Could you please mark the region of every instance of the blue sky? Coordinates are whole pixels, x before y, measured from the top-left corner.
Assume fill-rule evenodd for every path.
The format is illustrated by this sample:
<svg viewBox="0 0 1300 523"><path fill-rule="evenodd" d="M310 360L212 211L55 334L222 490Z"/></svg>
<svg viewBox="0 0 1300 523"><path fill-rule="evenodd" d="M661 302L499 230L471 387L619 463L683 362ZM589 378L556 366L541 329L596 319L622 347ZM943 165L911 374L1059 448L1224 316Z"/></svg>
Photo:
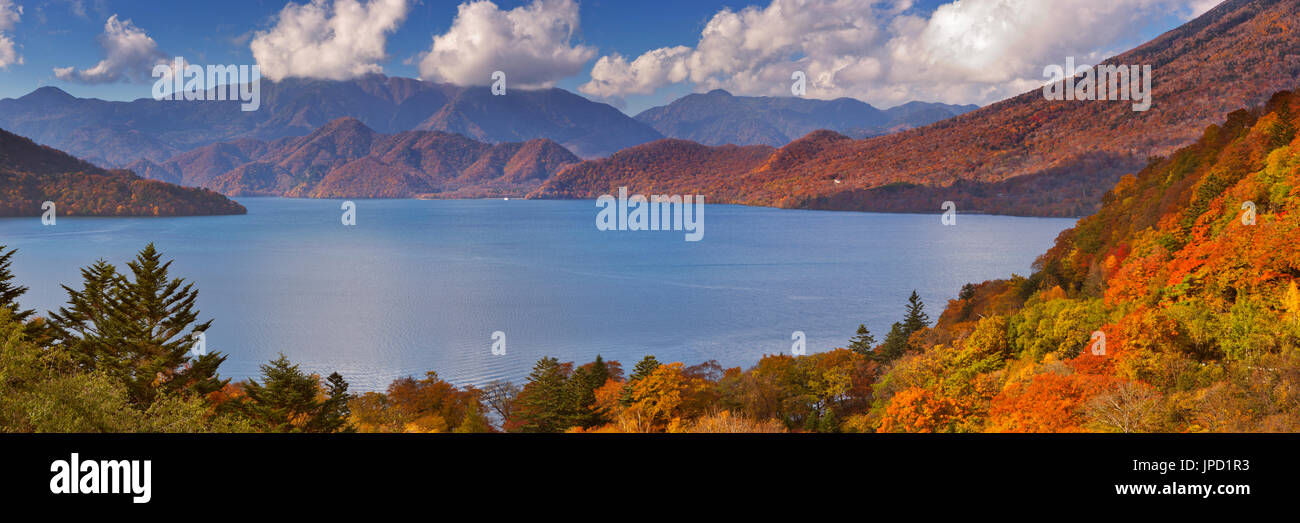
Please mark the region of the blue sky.
<svg viewBox="0 0 1300 523"><path fill-rule="evenodd" d="M150 96L149 82L88 83L56 78L55 67L90 68L106 56L100 37L110 16L129 21L156 43L158 51L168 56L181 56L193 63L258 64L249 42L257 33L275 30L281 11L290 0L175 1L153 0L0 0L22 11L18 21L0 31L13 42L22 63L11 63L0 71L0 97L17 97L45 85L55 85L77 96L121 100ZM970 73L933 65L953 50L934 48L947 38L917 28L890 35L891 27L927 21L938 28L934 11L949 2L939 0L905 1L897 10L854 19L864 32L879 32L881 37L856 39L862 50L835 51L841 55L876 55L819 86L822 97L853 96L884 107L910 99L956 103L988 103L1032 84L1042 61L1065 59L1053 50L1022 64L1000 55L1022 57L1013 38L1031 28L1050 27L1080 18L1051 12L1071 9L1067 0L1054 9L1031 13L1010 24L975 8L994 0L964 0L957 18L940 16L959 32L993 31L991 39L1005 38L1009 44L988 51L1011 71L996 78L969 82ZM780 40L782 28L769 22L788 17L792 26L806 22L810 42L818 37L817 17L801 19L790 13L773 15L773 0L751 2L706 0L582 0L576 6L580 22L567 46L588 50L589 57L573 75L544 79L550 84L579 93L592 79L592 67L603 57L624 56L628 62L651 50L703 46L701 33L724 8L736 12L753 5L755 13L744 32L752 38ZM609 82L600 94L591 85L582 94L611 103L633 113L693 91L722 86L740 94L779 94L782 87L756 83L784 73L782 61L815 69L843 61L844 56L814 56L815 48L797 43L780 48L774 48L742 56L738 49L734 54L738 60L764 61L764 65L694 67L691 73L709 77L707 81L673 81L635 76L631 69L618 69L601 77ZM1079 6L1108 4L1107 19L1091 21L1100 29L1121 25L1118 31L1097 30L1083 23L1071 31L1103 33L1094 38L1070 37L1051 45L1079 56L1102 56L1127 49L1178 25L1203 8L1206 0L1157 1L1154 8L1136 0L1095 0ZM429 51L434 35L447 34L457 16L460 0L409 0L404 16L392 32L382 35L387 58L376 61L386 75L419 77L421 57ZM930 70L912 75L908 57L886 56L883 48L907 43L925 51L916 60ZM499 0L494 3L502 12L539 2L563 2L568 0ZM816 17L857 16L824 6ZM689 63L685 57L694 50L683 51L680 61L655 62L665 67ZM906 81L894 79L899 70L914 77ZM985 45L985 36L962 45ZM995 24L994 29L963 24ZM768 22L759 14L767 8Z"/></svg>

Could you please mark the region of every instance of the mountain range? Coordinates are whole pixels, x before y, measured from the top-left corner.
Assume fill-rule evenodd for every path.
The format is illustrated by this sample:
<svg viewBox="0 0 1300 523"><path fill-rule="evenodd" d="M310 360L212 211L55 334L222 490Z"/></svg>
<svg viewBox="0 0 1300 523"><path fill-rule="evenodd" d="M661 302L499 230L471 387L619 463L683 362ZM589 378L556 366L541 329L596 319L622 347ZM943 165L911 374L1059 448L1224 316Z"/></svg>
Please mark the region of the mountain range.
<svg viewBox="0 0 1300 523"><path fill-rule="evenodd" d="M62 216L163 216L243 214L247 211L243 206L217 193L208 190L182 187L155 180L146 180L126 170L105 170L55 149L37 144L30 139L0 130L0 216L13 217L20 216L33 217L42 216L44 202L54 202L56 214Z"/></svg>
<svg viewBox="0 0 1300 523"><path fill-rule="evenodd" d="M658 132L608 105L592 101L561 89L511 90L504 96L493 96L488 87L461 87L377 74L346 81L289 79L278 82L262 81L260 107L257 111L241 112L238 101L181 102L143 98L128 102L76 98L55 87L43 87L20 98L0 100L0 127L100 165L121 168L142 159L158 164L178 154L213 144L244 139L270 141L280 138L306 135L339 118L354 117L377 132L393 134L411 130L453 132L480 141L497 143L549 138L582 157L602 156L623 148L663 138Z"/></svg>
<svg viewBox="0 0 1300 523"><path fill-rule="evenodd" d="M843 98L828 101L793 97L752 97L736 96L719 89L702 94L691 94L678 99L668 105L649 109L635 116L637 120L650 126L665 136L693 141L707 145L765 145L780 147L817 130L832 130L856 138L881 135L930 124L977 109L976 105L952 105L937 103L912 102L882 111L857 99Z"/></svg>
<svg viewBox="0 0 1300 523"><path fill-rule="evenodd" d="M237 101L176 102L146 98L125 102L77 98L56 87L46 86L17 99L0 99L0 127L62 150L96 164L111 167L129 167L141 160L157 165L205 146L251 140L270 142L281 138L304 136L339 118L352 117L379 133L394 134L414 130L453 133L486 143L524 142L541 138L552 140L582 158L603 157L623 149L669 137L702 141L708 144L765 144L779 146L812 130L829 127L856 136L880 134L927 123L965 111L971 107L914 102L882 112L860 101L733 97L722 91L685 97L668 106L649 110L634 118L606 104L592 101L561 89L509 90L505 96L493 96L487 87L463 87L374 74L347 81L291 79L262 82L259 110L240 112ZM712 98L727 98L729 103L710 103Z"/></svg>
<svg viewBox="0 0 1300 523"><path fill-rule="evenodd" d="M1142 169L1151 157L1166 154L1199 138L1201 130L1238 107L1261 105L1274 92L1294 88L1300 75L1300 34L1294 21L1300 18L1300 3L1292 0L1229 0L1154 40L1103 62L1118 65L1152 65L1154 106L1144 112L1135 112L1128 101L1050 101L1038 89L937 123L884 136L856 140L842 134L819 131L783 146L764 162L742 173L729 166L724 170L662 172L662 167L678 160L661 155L641 155L635 165L621 164L614 168L605 160L590 160L556 176L532 194L536 198L592 198L624 185L634 192L682 193L697 192L716 202L817 209L910 212L939 212L941 202L953 200L960 210L1025 215L1080 216L1095 212L1103 194L1121 175Z"/></svg>
<svg viewBox="0 0 1300 523"><path fill-rule="evenodd" d="M160 163L141 159L128 168L146 177L184 185L205 187L233 196L249 195L327 198L491 197L524 195L563 168L581 160L554 141L543 139L495 144L476 141L462 135L436 131L407 131L389 135L376 132L356 118L345 117L329 122L304 137L285 137L270 141L246 139L209 145L187 152Z"/></svg>

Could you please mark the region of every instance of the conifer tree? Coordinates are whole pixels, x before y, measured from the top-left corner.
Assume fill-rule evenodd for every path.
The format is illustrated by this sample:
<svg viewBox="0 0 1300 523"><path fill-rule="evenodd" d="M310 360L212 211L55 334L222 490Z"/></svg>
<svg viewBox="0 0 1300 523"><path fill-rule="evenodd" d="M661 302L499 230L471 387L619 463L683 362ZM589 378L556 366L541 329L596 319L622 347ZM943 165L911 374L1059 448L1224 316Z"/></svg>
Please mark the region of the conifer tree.
<svg viewBox="0 0 1300 523"><path fill-rule="evenodd" d="M638 380L650 375L651 373L661 365L653 355L648 355L635 365L632 375L629 377L629 381L633 381Z"/></svg>
<svg viewBox="0 0 1300 523"><path fill-rule="evenodd" d="M916 348L911 346L910 337L915 333L929 326L931 321L924 311L924 305L915 289L909 297L903 322L894 323L880 348L873 353L877 360L884 362L892 361L902 356L907 352Z"/></svg>
<svg viewBox="0 0 1300 523"><path fill-rule="evenodd" d="M102 370L127 385L133 403L149 405L161 393L183 392L203 395L218 390L228 382L217 377L217 369L226 357L217 352L193 354L198 334L207 330L212 322L197 323L198 311L194 309L198 292L181 278L168 278L171 262L161 263L161 256L151 242L128 266L131 272L130 279L119 274L114 266L102 259L82 270L83 288L78 290L63 286L69 297L68 305L50 313L50 327L56 340L70 351L85 370Z"/></svg>
<svg viewBox="0 0 1300 523"><path fill-rule="evenodd" d="M865 326L864 324L860 324L856 336L850 339L849 349L865 356L871 356L875 348L876 342L875 338Z"/></svg>
<svg viewBox="0 0 1300 523"><path fill-rule="evenodd" d="M925 328L930 326L931 322L928 316L924 311L924 306L917 292L914 289L909 297L906 314L903 323L903 327L908 336Z"/></svg>
<svg viewBox="0 0 1300 523"><path fill-rule="evenodd" d="M245 397L241 404L244 414L261 430L271 432L304 432L311 428L319 407L317 402L318 382L314 377L303 372L281 353L278 358L266 364L261 365L262 383L250 379L244 385Z"/></svg>
<svg viewBox="0 0 1300 523"><path fill-rule="evenodd" d="M349 403L354 396L347 392L349 385L339 373L335 372L326 378L325 387L326 399L319 403L316 414L308 428L310 432L332 433L339 432L355 432L356 428L350 425L350 412Z"/></svg>
<svg viewBox="0 0 1300 523"><path fill-rule="evenodd" d="M81 269L83 284L82 290L76 290L66 285L61 285L68 295L68 304L56 312L49 312L49 326L53 335L84 369L101 371L120 378L129 372L129 360L121 357L119 341L123 338L118 330L117 304L120 279L115 267L101 258L90 266Z"/></svg>
<svg viewBox="0 0 1300 523"><path fill-rule="evenodd" d="M554 357L543 357L535 365L517 399L517 405L514 415L519 420L518 430L525 432L560 432L567 428L566 423L570 418L565 393L567 377L563 367Z"/></svg>
<svg viewBox="0 0 1300 523"><path fill-rule="evenodd" d="M16 285L12 283L14 276L11 271L12 256L16 253L16 249L7 249L5 245L0 245L0 307L8 308L12 313L10 317L14 322L23 323L33 314L33 310L21 310L17 299L27 292L27 287Z"/></svg>
<svg viewBox="0 0 1300 523"><path fill-rule="evenodd" d="M566 395L570 403L566 409L573 414L567 425L573 426L588 427L601 425L607 421L594 407L596 401L595 390L603 386L610 376L610 371L608 366L599 354L592 363L578 368L566 382Z"/></svg>

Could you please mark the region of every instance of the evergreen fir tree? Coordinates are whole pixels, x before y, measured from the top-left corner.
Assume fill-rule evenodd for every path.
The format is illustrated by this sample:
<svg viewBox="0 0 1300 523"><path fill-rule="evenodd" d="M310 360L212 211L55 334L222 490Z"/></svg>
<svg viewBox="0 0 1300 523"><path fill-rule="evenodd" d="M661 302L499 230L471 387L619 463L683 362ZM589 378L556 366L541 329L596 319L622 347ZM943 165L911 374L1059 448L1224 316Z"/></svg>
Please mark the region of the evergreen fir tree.
<svg viewBox="0 0 1300 523"><path fill-rule="evenodd" d="M197 334L207 330L212 322L197 323L198 311L194 309L198 292L181 278L172 279L167 276L171 262L163 263L153 244L148 244L129 265L131 279L118 274L114 266L102 260L82 270L84 285L80 291L63 286L69 296L68 306L50 314L50 327L56 340L71 351L82 366L88 370L101 370L124 382L134 403L148 405L161 393L183 392L203 395L219 389L229 381L217 377L217 369L226 358L215 351L191 357Z"/></svg>
<svg viewBox="0 0 1300 523"><path fill-rule="evenodd" d="M35 312L31 310L21 310L17 299L29 290L23 286L18 286L12 283L14 276L11 271L12 256L18 251L14 249L7 249L5 245L0 245L0 306L11 310L11 319L19 323L23 323Z"/></svg>
<svg viewBox="0 0 1300 523"><path fill-rule="evenodd" d="M525 432L560 432L567 428L566 423L569 419L568 402L565 394L567 377L563 368L556 358L544 357L537 362L517 400L515 416L520 420L519 430Z"/></svg>
<svg viewBox="0 0 1300 523"><path fill-rule="evenodd" d="M662 364L652 355L647 355L634 366L632 375L628 378L628 384L643 379L651 375ZM631 395L632 387L624 386L620 399L620 403L626 406L633 403Z"/></svg>
<svg viewBox="0 0 1300 523"><path fill-rule="evenodd" d="M312 432L317 433L356 432L355 428L350 423L350 402L354 396L348 392L349 385L339 373L333 373L322 383L318 376L304 373L281 353L277 359L261 366L262 384L250 379L244 386L245 397L239 402L239 410L261 430L269 432ZM318 399L322 394L325 399Z"/></svg>
<svg viewBox="0 0 1300 523"><path fill-rule="evenodd" d="M930 326L931 322L928 316L924 311L924 305L915 289L909 297L906 314L903 323L903 327L909 336L913 333L918 332L923 329Z"/></svg>
<svg viewBox="0 0 1300 523"><path fill-rule="evenodd" d="M857 353L867 356L871 356L875 348L876 342L875 338L865 326L864 324L860 324L855 337L851 338L850 343L848 348Z"/></svg>
<svg viewBox="0 0 1300 523"><path fill-rule="evenodd" d="M121 279L113 265L100 258L91 266L80 269L83 280L82 290L76 290L66 285L61 285L68 295L68 303L58 311L49 313L49 329L54 337L74 358L83 369L104 372L123 381L130 372L130 364L134 357L123 345L122 325L118 310Z"/></svg>
<svg viewBox="0 0 1300 523"><path fill-rule="evenodd" d="M353 399L354 395L348 393L348 384L340 374L336 372L327 377L325 384L326 399L320 403L314 416L308 428L310 432L330 433L343 432L355 432L356 428L350 425L350 411L349 402Z"/></svg>
<svg viewBox="0 0 1300 523"><path fill-rule="evenodd" d="M653 355L648 355L635 365L634 370L628 381L635 381L648 376L661 365Z"/></svg>
<svg viewBox="0 0 1300 523"><path fill-rule="evenodd" d="M578 368L566 382L566 391L570 404L567 409L572 415L568 425L587 428L604 424L608 421L598 412L594 408L596 400L595 391L606 383L610 376L610 370L602 357L598 355L595 361L588 365Z"/></svg>
<svg viewBox="0 0 1300 523"><path fill-rule="evenodd" d="M907 352L916 348L910 345L910 337L915 333L929 326L930 321L918 294L914 290L909 297L904 320L900 323L893 324L881 347L874 354L877 360L884 362L892 361L902 356Z"/></svg>
<svg viewBox="0 0 1300 523"><path fill-rule="evenodd" d="M878 349L873 354L878 361L884 362L888 362L898 358L905 354L908 348L908 336L904 331L901 323L895 322L886 336L884 341Z"/></svg>

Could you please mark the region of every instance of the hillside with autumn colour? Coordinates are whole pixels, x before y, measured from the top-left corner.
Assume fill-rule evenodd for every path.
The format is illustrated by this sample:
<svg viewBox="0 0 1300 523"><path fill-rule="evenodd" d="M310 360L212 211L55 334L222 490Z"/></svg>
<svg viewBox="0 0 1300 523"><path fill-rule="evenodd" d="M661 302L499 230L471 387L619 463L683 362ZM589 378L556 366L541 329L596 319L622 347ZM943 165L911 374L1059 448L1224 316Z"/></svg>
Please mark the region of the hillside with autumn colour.
<svg viewBox="0 0 1300 523"><path fill-rule="evenodd" d="M247 211L243 206L217 193L208 190L182 187L160 181L144 179L129 171L103 169L55 149L37 144L29 139L0 129L0 217L41 217L43 202L53 202L58 216L175 216L243 214Z"/></svg>
<svg viewBox="0 0 1300 523"><path fill-rule="evenodd" d="M861 422L881 431L931 431L970 430L1027 432L1100 431L1230 432L1247 431L1290 432L1300 430L1300 251L1295 243L1300 231L1300 165L1300 96L1281 92L1260 110L1232 112L1223 124L1209 126L1195 144L1153 162L1136 176L1125 176L1105 197L1102 209L1059 237L1055 246L1037 261L1034 275L970 287L943 314L936 327L917 333L911 340L926 350L904 357L880 379L874 409Z"/></svg>
<svg viewBox="0 0 1300 523"><path fill-rule="evenodd" d="M665 139L622 150L606 158L582 162L567 168L545 181L540 188L530 193L529 197L555 199L590 199L605 194L616 194L624 178L607 176L611 173L625 173L625 176L638 178L638 188L648 194L703 194L711 188L727 182L727 178L739 176L760 165L776 150L766 145L739 146L735 145L708 146L686 140ZM650 162L659 165L661 169L645 169ZM684 172L689 178L689 182L682 181L681 176Z"/></svg>
<svg viewBox="0 0 1300 523"><path fill-rule="evenodd" d="M1229 0L1197 18L1145 44L1102 62L1117 65L1150 65L1154 76L1151 108L1144 112L1133 111L1129 101L1048 101L1039 89L928 126L864 140L842 140L809 149L808 140L825 140L811 135L779 149L772 160L736 175L734 166L707 172L672 170L676 159L667 156L645 157L640 164L606 169L594 162L574 167L585 171L581 177L558 176L537 192L536 197L570 194L593 198L612 186L627 186L632 193L701 193L711 201L792 208L903 212L936 212L942 201L953 200L963 211L1040 216L1083 216L1097 210L1100 192L1124 175L1142 168L1150 156L1165 155L1196 140L1198 131L1239 108L1263 104L1273 92L1295 88L1300 71L1300 2L1285 0Z"/></svg>

